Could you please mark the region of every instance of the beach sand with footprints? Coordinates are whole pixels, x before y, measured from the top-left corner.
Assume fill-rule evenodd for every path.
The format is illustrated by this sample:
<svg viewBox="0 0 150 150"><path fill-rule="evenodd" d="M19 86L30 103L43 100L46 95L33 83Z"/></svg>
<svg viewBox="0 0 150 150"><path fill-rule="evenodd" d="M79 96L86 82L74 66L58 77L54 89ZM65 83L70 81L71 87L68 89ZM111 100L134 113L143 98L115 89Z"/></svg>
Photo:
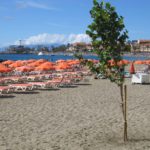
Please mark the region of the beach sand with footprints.
<svg viewBox="0 0 150 150"><path fill-rule="evenodd" d="M119 89L116 85L105 79L100 79L96 80L91 77L89 82L85 82L66 88L41 90L37 90L30 93L17 93L7 97L0 97L0 150L73 150L138 150L146 150L150 149L150 85L132 85L130 79L126 80L128 96L127 102L128 108L128 137L129 141L126 143L123 142L123 120L120 105L120 100Z"/></svg>

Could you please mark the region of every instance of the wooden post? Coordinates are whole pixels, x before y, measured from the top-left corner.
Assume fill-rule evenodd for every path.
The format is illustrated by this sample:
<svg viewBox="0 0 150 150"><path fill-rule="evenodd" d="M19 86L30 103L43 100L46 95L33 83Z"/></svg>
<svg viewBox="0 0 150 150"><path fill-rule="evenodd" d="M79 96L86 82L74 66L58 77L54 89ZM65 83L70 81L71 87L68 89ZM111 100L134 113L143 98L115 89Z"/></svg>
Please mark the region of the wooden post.
<svg viewBox="0 0 150 150"><path fill-rule="evenodd" d="M120 85L120 90L121 100L121 104L123 116L124 119L124 101L123 88L123 84Z"/></svg>
<svg viewBox="0 0 150 150"><path fill-rule="evenodd" d="M128 139L127 138L127 87L125 84L124 89L124 141L125 143Z"/></svg>

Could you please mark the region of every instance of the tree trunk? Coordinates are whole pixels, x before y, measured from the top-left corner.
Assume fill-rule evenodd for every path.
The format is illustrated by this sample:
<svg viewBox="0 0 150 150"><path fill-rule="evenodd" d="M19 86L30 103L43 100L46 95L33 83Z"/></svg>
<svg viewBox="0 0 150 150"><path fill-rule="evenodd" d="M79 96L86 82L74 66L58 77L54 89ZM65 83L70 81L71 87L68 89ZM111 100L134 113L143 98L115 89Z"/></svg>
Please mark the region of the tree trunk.
<svg viewBox="0 0 150 150"><path fill-rule="evenodd" d="M124 100L124 141L126 142L128 140L127 135L127 87L125 84L124 89L124 95L125 93Z"/></svg>
<svg viewBox="0 0 150 150"><path fill-rule="evenodd" d="M120 85L120 90L121 100L121 104L123 116L124 119L124 98L123 91L124 93L123 88L123 84Z"/></svg>
<svg viewBox="0 0 150 150"><path fill-rule="evenodd" d="M124 123L124 142L128 141L127 140L127 86L122 84L120 86L121 103L121 107L123 115Z"/></svg>

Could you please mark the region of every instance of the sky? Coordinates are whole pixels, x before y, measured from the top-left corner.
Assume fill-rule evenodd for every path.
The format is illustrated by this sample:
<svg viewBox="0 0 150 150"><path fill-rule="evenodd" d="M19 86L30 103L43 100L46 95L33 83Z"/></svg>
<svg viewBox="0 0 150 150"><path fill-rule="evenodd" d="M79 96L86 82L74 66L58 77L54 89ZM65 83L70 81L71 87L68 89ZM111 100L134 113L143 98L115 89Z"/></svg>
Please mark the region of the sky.
<svg viewBox="0 0 150 150"><path fill-rule="evenodd" d="M92 0L0 0L0 47L8 45L18 44L21 39L23 44L47 44L58 43L62 44L65 43L84 42L88 42L90 41L89 37L85 33L87 27L91 22L90 13L88 12L92 9L93 4ZM124 22L127 29L129 33L129 40L146 39L150 39L150 11L149 13L150 0L104 0L107 2L111 2L112 5L116 7L117 12L124 17Z"/></svg>

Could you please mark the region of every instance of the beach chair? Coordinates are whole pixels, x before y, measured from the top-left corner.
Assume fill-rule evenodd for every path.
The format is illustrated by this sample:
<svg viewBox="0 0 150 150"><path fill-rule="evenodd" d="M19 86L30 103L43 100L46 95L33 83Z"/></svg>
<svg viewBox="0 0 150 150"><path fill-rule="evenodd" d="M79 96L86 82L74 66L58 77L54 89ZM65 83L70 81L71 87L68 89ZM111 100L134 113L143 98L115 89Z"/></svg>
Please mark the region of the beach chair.
<svg viewBox="0 0 150 150"><path fill-rule="evenodd" d="M22 91L33 90L34 86L32 84L24 83L22 84L11 84L8 86L14 89L14 91Z"/></svg>
<svg viewBox="0 0 150 150"><path fill-rule="evenodd" d="M11 77L7 77L4 79L9 81L9 83L21 83L26 82L26 77L24 76L9 76Z"/></svg>
<svg viewBox="0 0 150 150"><path fill-rule="evenodd" d="M5 85L6 81L4 78L0 78L0 85Z"/></svg>
<svg viewBox="0 0 150 150"><path fill-rule="evenodd" d="M82 75L76 75L72 77L72 78L75 83L78 82L82 81L84 78L84 76Z"/></svg>
<svg viewBox="0 0 150 150"><path fill-rule="evenodd" d="M55 78L51 80L48 80L47 83L51 85L53 87L59 87L63 85L63 78Z"/></svg>
<svg viewBox="0 0 150 150"><path fill-rule="evenodd" d="M58 85L58 87L65 87L66 85L66 87L70 86L75 83L73 79L74 78L72 78L68 76L67 77L63 76L64 77L61 77L57 79L54 80L59 80L60 81Z"/></svg>
<svg viewBox="0 0 150 150"><path fill-rule="evenodd" d="M40 88L45 89L43 88L48 88L52 87L52 84L51 84L47 82L30 82L27 84L31 84L34 88L39 89Z"/></svg>
<svg viewBox="0 0 150 150"><path fill-rule="evenodd" d="M53 75L50 73L48 74L43 74L43 79L49 80L47 79L52 79Z"/></svg>
<svg viewBox="0 0 150 150"><path fill-rule="evenodd" d="M0 95L4 94L8 94L8 93L13 91L13 88L8 86L0 86Z"/></svg>
<svg viewBox="0 0 150 150"><path fill-rule="evenodd" d="M26 77L27 79L27 81L40 81L41 77L40 79L40 76L34 75L30 75Z"/></svg>
<svg viewBox="0 0 150 150"><path fill-rule="evenodd" d="M150 83L150 74L144 73L135 73L137 74L133 74L131 80L132 84L137 83L141 84L146 83Z"/></svg>

